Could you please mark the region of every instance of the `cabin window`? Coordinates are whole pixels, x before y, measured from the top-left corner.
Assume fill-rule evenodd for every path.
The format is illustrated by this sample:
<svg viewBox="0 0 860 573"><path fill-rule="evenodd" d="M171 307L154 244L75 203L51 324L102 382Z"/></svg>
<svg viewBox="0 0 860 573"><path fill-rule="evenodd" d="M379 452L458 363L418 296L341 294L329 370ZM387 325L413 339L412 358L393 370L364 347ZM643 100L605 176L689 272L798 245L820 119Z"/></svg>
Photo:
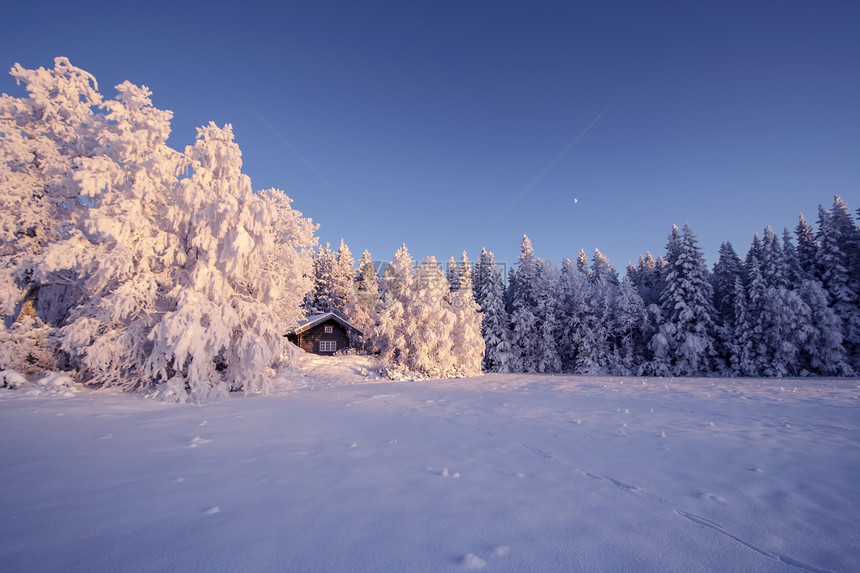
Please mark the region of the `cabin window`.
<svg viewBox="0 0 860 573"><path fill-rule="evenodd" d="M325 325L327 326L324 326L324 333L329 334L333 333L333 326L329 325Z"/></svg>
<svg viewBox="0 0 860 573"><path fill-rule="evenodd" d="M323 340L319 342L319 352L336 352L336 341L332 340ZM329 328L331 327L326 327Z"/></svg>

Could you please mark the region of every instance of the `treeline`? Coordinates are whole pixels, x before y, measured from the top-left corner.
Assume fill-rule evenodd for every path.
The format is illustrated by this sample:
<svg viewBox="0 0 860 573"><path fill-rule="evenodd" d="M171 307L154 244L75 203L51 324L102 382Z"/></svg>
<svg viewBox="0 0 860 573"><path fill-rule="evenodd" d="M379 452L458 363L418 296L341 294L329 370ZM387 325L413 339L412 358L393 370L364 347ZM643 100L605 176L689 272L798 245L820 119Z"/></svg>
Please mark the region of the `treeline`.
<svg viewBox="0 0 860 573"><path fill-rule="evenodd" d="M820 208L815 229L801 216L793 237L787 229L779 237L768 227L754 237L744 258L727 242L721 246L718 260L709 272L691 227L672 228L664 255L655 259L649 252L622 277L598 249L590 261L581 250L575 262L565 258L560 268L537 257L528 236L523 238L519 260L505 281L492 253L484 250L473 266L466 257L448 263L447 283L435 259L427 259L414 270L403 246L378 280L369 253L365 252L353 286L352 258L344 244L335 254L326 247L315 256L316 283L305 308L338 311L368 333L368 348L381 354L385 360L430 375L458 373L448 366L451 356L466 355L473 361L480 345L470 336L450 336L453 322L436 308L444 303L452 313L469 314L473 300L480 311L484 371L669 376L849 376L860 370L860 231L845 203L837 196L831 209ZM447 341L443 351L429 349L437 338ZM339 280L327 270L339 267Z"/></svg>
<svg viewBox="0 0 860 573"><path fill-rule="evenodd" d="M575 262L565 259L560 269L536 257L528 237L524 237L518 262L505 288L493 267L493 253L483 252L476 268L475 297L483 312L483 333L486 343L485 370L500 372L568 372L588 374L675 376L848 376L860 370L860 231L844 202L837 196L830 211L820 207L815 230L801 217L793 237L786 229L780 238L769 228L754 236L745 258L740 257L730 243L724 243L710 273L693 232L688 225L670 232L664 255L656 259L649 253L627 268L623 280L603 254L596 250L590 264L582 250Z"/></svg>

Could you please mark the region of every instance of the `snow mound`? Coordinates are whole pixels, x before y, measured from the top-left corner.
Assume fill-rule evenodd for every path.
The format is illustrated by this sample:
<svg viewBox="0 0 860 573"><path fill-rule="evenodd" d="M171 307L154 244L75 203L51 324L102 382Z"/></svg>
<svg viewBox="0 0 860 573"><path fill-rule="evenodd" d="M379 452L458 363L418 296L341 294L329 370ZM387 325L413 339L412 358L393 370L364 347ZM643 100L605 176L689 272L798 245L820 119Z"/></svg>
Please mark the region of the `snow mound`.
<svg viewBox="0 0 860 573"><path fill-rule="evenodd" d="M3 371L0 371L0 388L20 389L27 384L27 379L20 373L14 370L7 370Z"/></svg>
<svg viewBox="0 0 860 573"><path fill-rule="evenodd" d="M41 395L55 395L63 397L71 397L82 391L83 387L81 384L75 382L68 374L61 372L49 372L34 382L31 388L28 388L28 394L36 396Z"/></svg>
<svg viewBox="0 0 860 573"><path fill-rule="evenodd" d="M372 381L387 381L380 375L380 365L378 360L375 356L356 354L340 354L332 356L322 356L300 351L294 361L297 376L285 379L287 386L295 388L342 385L365 384Z"/></svg>
<svg viewBox="0 0 860 573"><path fill-rule="evenodd" d="M486 561L475 555L471 553L469 553L463 557L461 561L461 566L465 569L471 570L484 568L486 565Z"/></svg>

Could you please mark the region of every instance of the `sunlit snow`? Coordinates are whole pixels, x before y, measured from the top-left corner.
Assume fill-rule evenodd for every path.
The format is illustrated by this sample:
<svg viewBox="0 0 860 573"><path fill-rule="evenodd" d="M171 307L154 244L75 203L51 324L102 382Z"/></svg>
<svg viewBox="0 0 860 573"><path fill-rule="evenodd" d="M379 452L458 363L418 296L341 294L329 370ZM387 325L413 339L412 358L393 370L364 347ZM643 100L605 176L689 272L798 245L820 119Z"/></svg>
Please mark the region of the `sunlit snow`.
<svg viewBox="0 0 860 573"><path fill-rule="evenodd" d="M302 381L284 393L195 405L175 405L112 392L85 390L51 392L57 383L0 392L0 530L0 571L457 571L860 571L860 382L856 380L658 379L489 374L478 378L396 382L375 379L368 357L325 358L308 356Z"/></svg>

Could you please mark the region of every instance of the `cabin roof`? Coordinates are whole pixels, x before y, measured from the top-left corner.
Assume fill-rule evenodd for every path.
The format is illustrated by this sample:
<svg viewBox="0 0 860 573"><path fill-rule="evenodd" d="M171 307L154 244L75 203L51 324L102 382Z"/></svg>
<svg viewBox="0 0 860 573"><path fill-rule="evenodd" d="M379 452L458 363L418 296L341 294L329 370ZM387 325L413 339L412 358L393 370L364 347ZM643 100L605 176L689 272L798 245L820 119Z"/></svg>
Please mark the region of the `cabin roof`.
<svg viewBox="0 0 860 573"><path fill-rule="evenodd" d="M352 330L362 336L364 333L353 325L337 314L332 312L327 312L320 314L315 314L308 316L305 320L300 322L298 326L292 330L290 334L300 334L312 328L329 320L333 320L347 330Z"/></svg>

